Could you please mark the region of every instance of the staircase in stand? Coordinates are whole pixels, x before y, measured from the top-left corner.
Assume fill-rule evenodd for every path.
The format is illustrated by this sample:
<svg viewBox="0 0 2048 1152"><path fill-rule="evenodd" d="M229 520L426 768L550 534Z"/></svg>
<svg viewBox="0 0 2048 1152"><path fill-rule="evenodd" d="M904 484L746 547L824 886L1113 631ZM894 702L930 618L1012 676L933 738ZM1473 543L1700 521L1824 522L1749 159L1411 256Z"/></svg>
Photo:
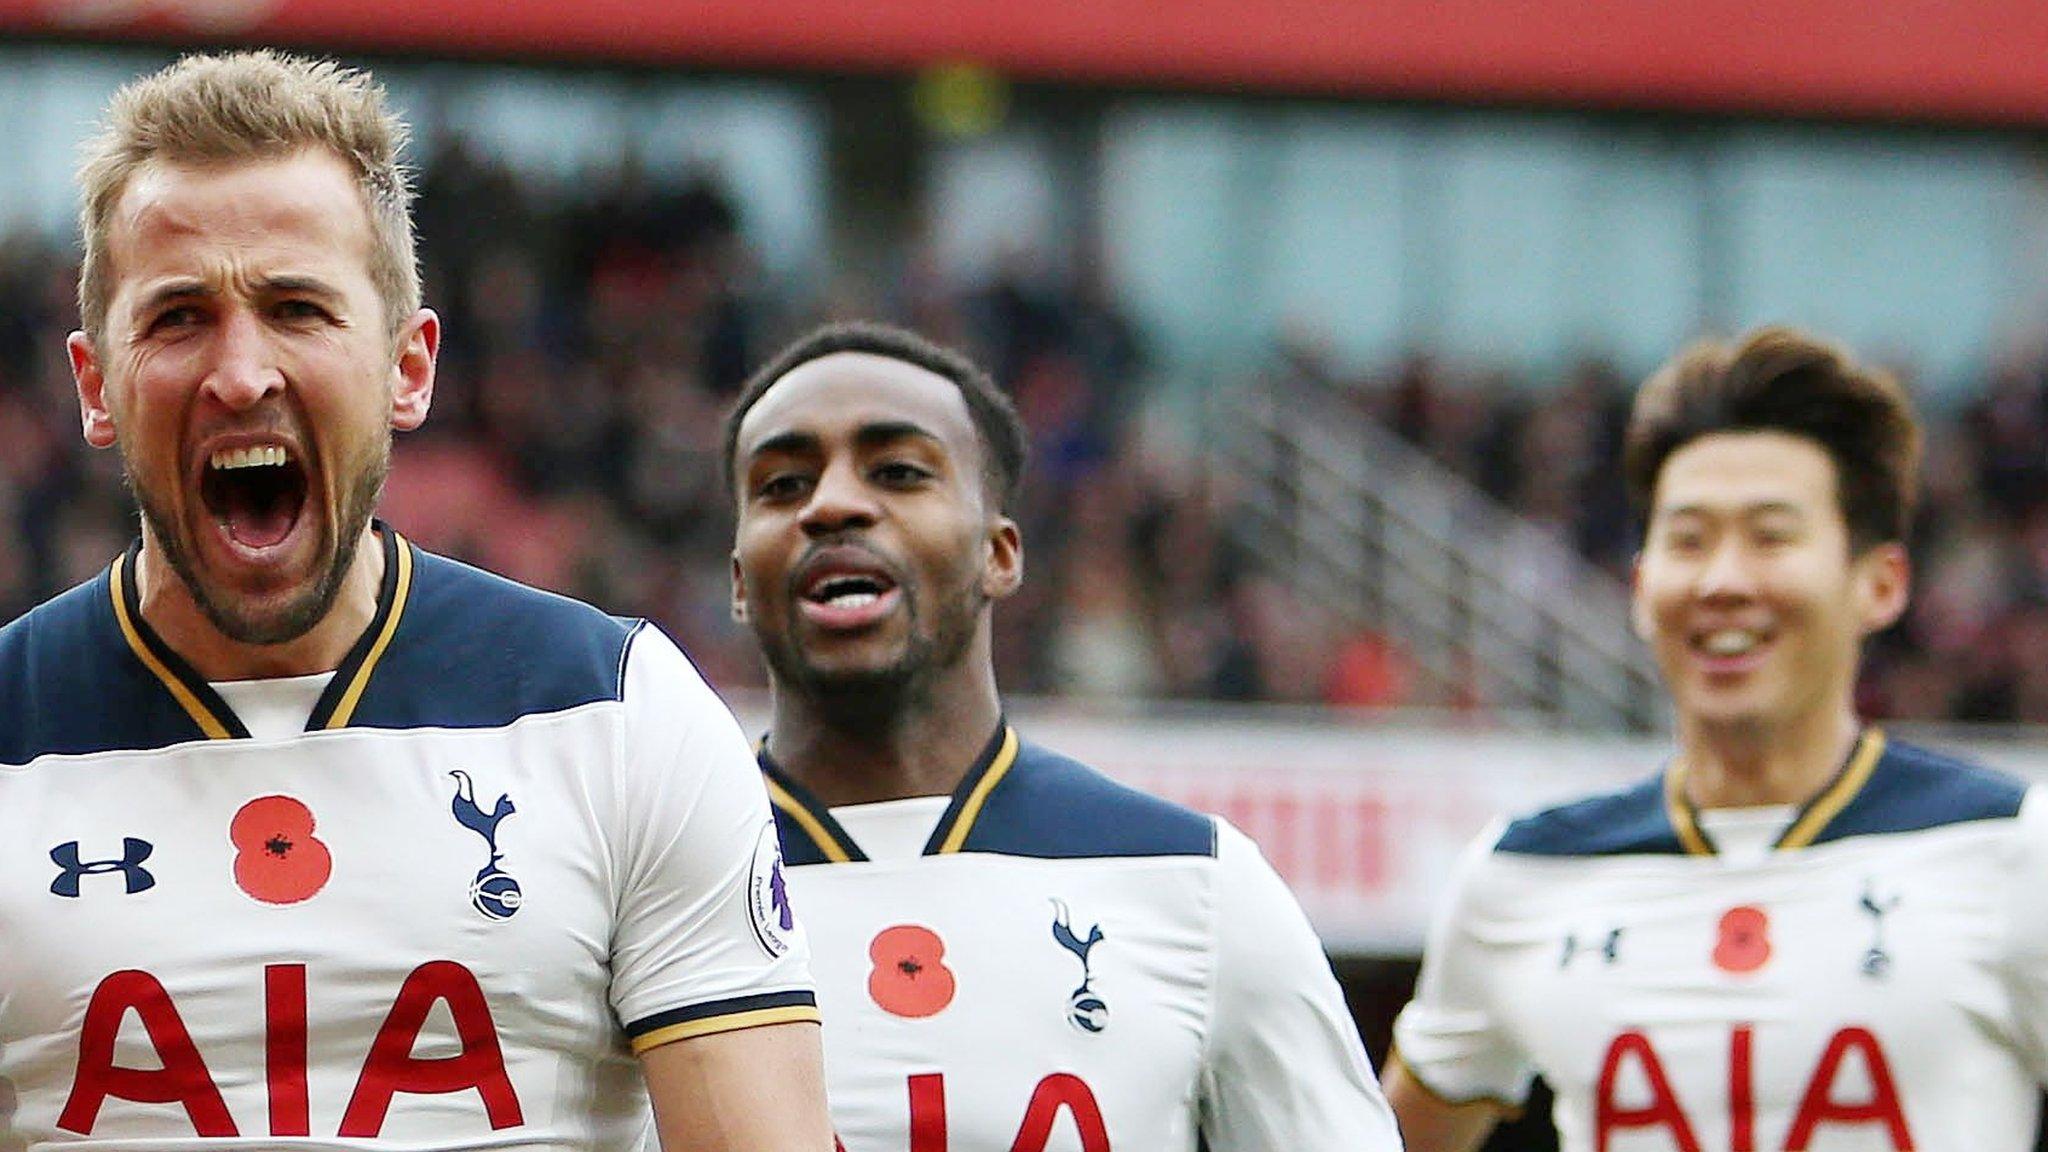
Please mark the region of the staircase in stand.
<svg viewBox="0 0 2048 1152"><path fill-rule="evenodd" d="M1425 678L1422 703L1474 703L1488 712L1553 726L1641 732L1661 728L1664 714L1654 665L1629 627L1628 590L1552 532L1511 512L1470 483L1330 393L1240 390L1211 402L1206 451L1235 485L1233 511L1272 571L1306 601L1396 641Z"/></svg>

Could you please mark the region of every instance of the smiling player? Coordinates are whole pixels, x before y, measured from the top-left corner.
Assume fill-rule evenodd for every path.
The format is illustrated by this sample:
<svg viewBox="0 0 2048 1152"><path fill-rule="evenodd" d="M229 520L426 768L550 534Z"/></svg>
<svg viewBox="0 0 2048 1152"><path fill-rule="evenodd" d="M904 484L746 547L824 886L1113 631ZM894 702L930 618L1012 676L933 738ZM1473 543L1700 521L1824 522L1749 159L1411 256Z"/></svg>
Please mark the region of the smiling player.
<svg viewBox="0 0 2048 1152"><path fill-rule="evenodd" d="M2041 797L2012 780L1891 739L1859 721L1852 703L1863 638L1897 620L1908 599L1906 536L1917 480L1920 430L1896 383L1793 330L1765 329L1734 345L1702 344L1685 352L1643 386L1627 433L1626 482L1646 529L1633 589L1635 626L1654 652L1675 709L1677 750L1659 774L1636 788L1544 812L1485 834L1468 855L1430 938L1416 998L1400 1016L1386 1086L1412 1151L1474 1149L1540 1073L1555 1091L1554 1119L1567 1152L1804 1152L2022 1152L2034 1145L2039 1084L2048 1078L2048 830Z"/></svg>

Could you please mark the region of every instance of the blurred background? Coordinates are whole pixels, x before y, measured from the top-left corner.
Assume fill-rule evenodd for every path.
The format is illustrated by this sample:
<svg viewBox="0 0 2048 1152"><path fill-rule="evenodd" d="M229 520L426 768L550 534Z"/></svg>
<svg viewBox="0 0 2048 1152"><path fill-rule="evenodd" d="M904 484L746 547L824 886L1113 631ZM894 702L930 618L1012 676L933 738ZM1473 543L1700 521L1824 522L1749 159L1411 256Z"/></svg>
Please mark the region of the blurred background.
<svg viewBox="0 0 2048 1152"><path fill-rule="evenodd" d="M1376 1059L1408 983L1445 866L1491 815L1649 773L1664 753L1655 673L1625 624L1632 532L1617 473L1618 436L1632 387L1686 339L1780 321L1819 328L1907 379L1931 427L1913 610L1872 646L1861 696L1868 715L2048 777L2048 502L2048 9L2027 0L1786 0L1767 15L1732 0L1646 6L1598 0L1267 0L781 3L728 6L527 0L0 0L0 621L101 569L135 531L116 460L82 445L62 337L75 323L74 150L114 87L192 47L263 43L320 51L375 70L411 124L426 291L447 332L432 420L400 443L383 513L424 546L661 623L746 716L759 716L760 664L727 610L728 506L716 466L722 406L779 344L825 318L890 318L972 351L1013 392L1035 435L1023 515L1030 578L997 616L1002 679L1031 735L1245 826L1296 886L1331 946ZM1533 1123L1502 1133L1499 1148L1548 1147Z"/></svg>

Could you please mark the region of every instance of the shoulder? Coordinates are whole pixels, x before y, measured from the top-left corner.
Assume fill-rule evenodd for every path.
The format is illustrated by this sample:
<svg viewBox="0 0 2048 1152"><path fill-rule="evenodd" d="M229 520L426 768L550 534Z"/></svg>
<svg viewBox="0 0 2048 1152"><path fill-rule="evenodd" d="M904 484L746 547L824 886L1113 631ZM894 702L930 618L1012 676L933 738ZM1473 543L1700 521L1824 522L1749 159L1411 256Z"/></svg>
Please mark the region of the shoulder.
<svg viewBox="0 0 2048 1152"><path fill-rule="evenodd" d="M2027 791L2026 784L2014 777L1949 754L1887 738L1886 749L1867 782L1815 840L1815 844L1857 836L1909 832L1984 820L2009 819L2018 816Z"/></svg>
<svg viewBox="0 0 2048 1152"><path fill-rule="evenodd" d="M1906 742L1887 739L1882 756L1864 783L1812 841L1820 844L1852 837L1917 831L1983 820L2017 817L2027 790L2023 783L2007 774ZM1682 854L1685 848L1673 828L1661 773L1628 788L1575 801L1516 820L1506 828L1493 849L1499 854L1558 857Z"/></svg>
<svg viewBox="0 0 2048 1152"><path fill-rule="evenodd" d="M413 548L411 583L387 648L355 716L358 724L386 727L422 726L483 727L503 725L522 716L562 711L587 704L623 698L626 657L642 621L613 617L583 602L537 589Z"/></svg>
<svg viewBox="0 0 2048 1152"><path fill-rule="evenodd" d="M1016 758L988 795L962 850L1045 858L1176 856L1215 857L1217 850L1216 824L1210 817L1117 782L1093 768L1039 746L1020 741Z"/></svg>
<svg viewBox="0 0 2048 1152"><path fill-rule="evenodd" d="M1493 846L1493 852L1511 855L1567 857L1662 854L1682 854L1684 849L1670 820L1665 804L1663 779L1661 773L1622 790L1595 795L1534 813L1509 823Z"/></svg>
<svg viewBox="0 0 2048 1152"><path fill-rule="evenodd" d="M21 674L54 672L91 654L97 640L105 639L112 623L108 572L102 571L99 575L38 606L0 628L0 690L0 701L15 702L33 686L22 682Z"/></svg>
<svg viewBox="0 0 2048 1152"><path fill-rule="evenodd" d="M1301 943L1306 940L1309 951L1320 961L1324 953L1291 888L1263 853L1255 841L1220 815L1213 820L1217 833L1217 904L1221 922L1227 924L1241 937L1236 944L1237 951L1273 962L1289 952L1299 952Z"/></svg>
<svg viewBox="0 0 2048 1152"><path fill-rule="evenodd" d="M0 628L0 764L21 764L45 755L75 755L114 750L156 749L195 739L202 735L134 656L115 613L108 569Z"/></svg>

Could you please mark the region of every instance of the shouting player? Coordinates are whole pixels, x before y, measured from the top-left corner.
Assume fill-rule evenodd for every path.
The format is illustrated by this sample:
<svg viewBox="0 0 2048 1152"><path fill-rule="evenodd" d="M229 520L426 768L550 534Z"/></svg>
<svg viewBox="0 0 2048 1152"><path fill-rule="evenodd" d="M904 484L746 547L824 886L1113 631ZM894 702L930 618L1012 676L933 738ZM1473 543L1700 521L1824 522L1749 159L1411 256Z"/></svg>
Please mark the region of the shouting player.
<svg viewBox="0 0 2048 1152"><path fill-rule="evenodd" d="M1858 721L1853 699L1863 639L1899 618L1909 595L1905 538L1914 499L1921 436L1905 395L1891 379L1796 331L1767 328L1734 345L1699 344L1652 377L1637 399L1626 440L1626 479L1645 531L1634 584L1634 624L1655 654L1676 712L1677 749L1660 773L1635 788L1544 812L1485 834L1467 857L1429 942L1416 998L1400 1016L1386 1085L1412 1150L1436 1152L1472 1149L1540 1073L1555 1091L1554 1121L1567 1152L1905 1152L2018 1152L2033 1147L2039 1086L2048 1076L2048 832L2041 797L2009 779L1900 742Z"/></svg>
<svg viewBox="0 0 2048 1152"><path fill-rule="evenodd" d="M1023 541L1009 516L1025 457L1025 435L1012 406L986 375L957 354L898 329L851 324L822 329L790 347L751 380L727 420L725 460L738 503L732 609L754 629L772 677L772 722L761 756L791 866L789 881L813 937L835 1124L847 1152L1164 1152L1398 1148L1397 1135L1319 943L1286 887L1243 835L1226 824L1119 786L1089 768L1021 740L1004 719L991 659L990 608L1020 585Z"/></svg>
<svg viewBox="0 0 2048 1152"><path fill-rule="evenodd" d="M369 77L321 62L257 53L187 59L120 92L83 168L82 328L68 342L88 442L118 450L142 513L140 540L103 573L0 631L0 1148L231 1148L638 1149L648 1134L648 1098L665 1149L818 1152L831 1146L805 941L787 914L767 797L745 736L679 652L657 631L427 555L372 518L394 431L417 427L429 410L440 325L420 304L398 123Z"/></svg>

